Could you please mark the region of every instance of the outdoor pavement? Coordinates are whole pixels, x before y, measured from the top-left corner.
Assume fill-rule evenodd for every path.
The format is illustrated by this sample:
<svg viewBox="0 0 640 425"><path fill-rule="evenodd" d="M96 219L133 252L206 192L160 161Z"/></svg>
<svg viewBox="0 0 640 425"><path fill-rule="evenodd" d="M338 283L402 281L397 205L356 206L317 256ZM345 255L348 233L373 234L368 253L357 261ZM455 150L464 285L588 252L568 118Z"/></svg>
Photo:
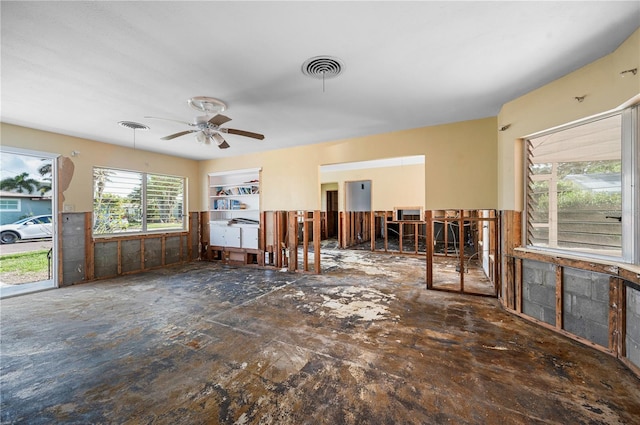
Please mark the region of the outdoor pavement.
<svg viewBox="0 0 640 425"><path fill-rule="evenodd" d="M0 255L5 255L9 254L27 252L41 250L47 250L52 248L53 244L51 240L29 240L25 241L19 241L15 243L11 244L0 244Z"/></svg>

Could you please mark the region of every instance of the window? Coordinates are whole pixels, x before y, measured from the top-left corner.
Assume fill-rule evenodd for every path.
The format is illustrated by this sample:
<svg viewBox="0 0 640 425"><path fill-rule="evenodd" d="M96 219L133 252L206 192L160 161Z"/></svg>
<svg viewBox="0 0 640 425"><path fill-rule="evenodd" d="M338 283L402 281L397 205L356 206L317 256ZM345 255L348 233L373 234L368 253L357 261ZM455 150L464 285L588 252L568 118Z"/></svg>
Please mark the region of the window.
<svg viewBox="0 0 640 425"><path fill-rule="evenodd" d="M93 233L96 235L156 231L181 230L185 229L184 216L184 197L185 179L180 177L95 167L93 174L94 189L93 204Z"/></svg>
<svg viewBox="0 0 640 425"><path fill-rule="evenodd" d="M51 216L47 216L49 215L45 216L40 216L28 219L25 219L25 221L30 221L36 224L51 224L52 222Z"/></svg>
<svg viewBox="0 0 640 425"><path fill-rule="evenodd" d="M612 257L629 262L637 262L637 241L638 215L637 196L632 189L639 181L637 136L638 132L637 106L593 120L530 138L526 140L527 182L526 192L527 246L545 249L566 251L598 257Z"/></svg>
<svg viewBox="0 0 640 425"><path fill-rule="evenodd" d="M21 205L20 200L16 199L0 199L0 211L9 212L13 212L20 211L21 209Z"/></svg>

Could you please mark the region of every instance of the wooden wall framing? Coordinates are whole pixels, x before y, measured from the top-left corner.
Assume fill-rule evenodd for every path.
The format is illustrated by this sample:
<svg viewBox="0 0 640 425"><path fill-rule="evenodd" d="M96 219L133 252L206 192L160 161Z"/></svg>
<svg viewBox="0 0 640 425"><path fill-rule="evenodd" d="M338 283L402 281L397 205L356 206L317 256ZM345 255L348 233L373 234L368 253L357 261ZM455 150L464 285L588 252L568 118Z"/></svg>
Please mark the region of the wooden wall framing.
<svg viewBox="0 0 640 425"><path fill-rule="evenodd" d="M322 216L319 210L313 211L266 211L261 213L261 226L260 239L264 257L264 265L280 269L285 268L289 271L298 272L307 272L321 274L321 248ZM301 259L298 258L298 251L301 246ZM313 266L311 266L310 257L313 257Z"/></svg>
<svg viewBox="0 0 640 425"><path fill-rule="evenodd" d="M489 216L485 217L480 214L480 210L440 210L436 211L426 211L424 215L427 229L426 276L426 289L439 289L434 286L434 278L433 273L435 256L449 257L449 247L453 242L459 262L459 288L457 292L478 295L489 295L470 292L465 289L464 271L467 262L474 254L470 257L465 256L465 227L468 223L471 228L470 235L473 239L473 244L479 254L480 229L486 224L489 230L488 240L482 242L488 244L488 265L489 271L487 278L493 283L493 292L491 296L497 297L501 290L500 267L499 231L500 223L495 210L489 210ZM434 252L437 240L435 233L435 223L442 223L444 253ZM453 241L449 240L448 235L451 222L457 226L458 232Z"/></svg>

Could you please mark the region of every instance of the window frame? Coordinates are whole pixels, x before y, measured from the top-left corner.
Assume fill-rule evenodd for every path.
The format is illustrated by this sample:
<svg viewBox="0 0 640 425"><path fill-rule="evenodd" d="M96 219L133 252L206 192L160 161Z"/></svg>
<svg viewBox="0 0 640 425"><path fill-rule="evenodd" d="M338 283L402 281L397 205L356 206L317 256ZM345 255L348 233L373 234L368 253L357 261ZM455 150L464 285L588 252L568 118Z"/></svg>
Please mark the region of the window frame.
<svg viewBox="0 0 640 425"><path fill-rule="evenodd" d="M10 199L6 198L0 200L0 212L20 212L22 208L20 199ZM10 201L16 202L16 207L18 208L13 209L5 208L4 206L4 202L12 202Z"/></svg>
<svg viewBox="0 0 640 425"><path fill-rule="evenodd" d="M637 236L640 226L640 196L634 188L640 188L640 104L636 103L630 106L626 106L587 118L558 126L521 138L525 148L522 149L523 181L522 246L527 249L554 254L560 254L591 259L598 259L640 265L640 243ZM528 198L529 200L529 153L526 147L528 140L556 133L611 117L617 115L621 115L621 155L622 233L621 256L597 254L579 250L554 247L545 247L529 244L527 236L530 228Z"/></svg>
<svg viewBox="0 0 640 425"><path fill-rule="evenodd" d="M92 237L97 238L120 236L124 237L134 235L154 234L163 233L180 233L185 232L188 227L187 201L186 197L187 191L187 177L181 176L117 168L100 166L92 166L92 213L95 217L95 173L96 169L115 172L132 173L140 176L140 206L141 226L141 230L128 230L105 233L95 233L95 229L92 225ZM154 229L149 229L148 216L147 218L149 203L147 195L147 188L150 176L156 176L164 178L171 178L180 179L182 183L182 196L181 209L179 214L183 224L179 227L174 227Z"/></svg>

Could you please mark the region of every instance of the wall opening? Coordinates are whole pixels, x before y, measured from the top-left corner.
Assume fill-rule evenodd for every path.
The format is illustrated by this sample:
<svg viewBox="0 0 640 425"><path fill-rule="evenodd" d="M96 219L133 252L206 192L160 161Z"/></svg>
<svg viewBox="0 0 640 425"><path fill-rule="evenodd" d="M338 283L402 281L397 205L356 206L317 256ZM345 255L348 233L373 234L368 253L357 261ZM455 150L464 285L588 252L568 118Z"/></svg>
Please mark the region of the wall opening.
<svg viewBox="0 0 640 425"><path fill-rule="evenodd" d="M56 230L57 226L56 189L56 173L57 165L56 156L49 153L30 151L16 148L2 147L0 151L2 158L0 193L0 258L4 266L0 276L0 299L16 295L57 287L57 249Z"/></svg>

